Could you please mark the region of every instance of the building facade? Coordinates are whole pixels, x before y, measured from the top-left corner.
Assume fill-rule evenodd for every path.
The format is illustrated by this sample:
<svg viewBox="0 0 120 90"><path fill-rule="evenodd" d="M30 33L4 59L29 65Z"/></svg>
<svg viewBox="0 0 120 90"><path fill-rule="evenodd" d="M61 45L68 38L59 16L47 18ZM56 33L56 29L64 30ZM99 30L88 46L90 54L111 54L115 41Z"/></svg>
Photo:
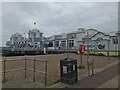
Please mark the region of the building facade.
<svg viewBox="0 0 120 90"><path fill-rule="evenodd" d="M52 36L48 38L49 43L50 41L51 46L47 48L52 49L67 49L67 43L68 45L68 49L71 50L71 49L74 50L78 50L79 48L79 46L82 42L85 46L85 49L87 49L87 43L90 50L101 50L106 51L104 50L108 51L106 50L117 51L118 49L118 38L117 31L115 32L104 33L94 29L89 29L85 30L84 28L78 28L78 30L74 32L68 33L64 33L57 35Z"/></svg>
<svg viewBox="0 0 120 90"><path fill-rule="evenodd" d="M55 35L48 37L44 37L42 32L41 32L37 29L29 30L28 34L28 38L23 37L23 36L18 33L16 33L10 37L10 41L7 41L6 45L11 48L11 50L42 50L45 48L47 48L47 50L66 50L68 48L70 50L78 50L79 48L79 46L82 42L85 46L85 48L86 50L88 46L90 50L106 50L117 51L118 49L118 32L114 32L104 33L99 31L95 29L90 29L78 28L78 30L74 31L74 32L58 34L59 35Z"/></svg>
<svg viewBox="0 0 120 90"><path fill-rule="evenodd" d="M28 38L23 37L23 36L18 33L16 33L13 35L11 35L10 40L11 41L7 41L6 46L10 48L11 48L12 51L19 51L24 50L22 51L27 50L43 50L43 47L45 47L45 43L46 41L45 37L44 37L42 32L41 32L37 29L32 29L34 30L29 30L28 34Z"/></svg>

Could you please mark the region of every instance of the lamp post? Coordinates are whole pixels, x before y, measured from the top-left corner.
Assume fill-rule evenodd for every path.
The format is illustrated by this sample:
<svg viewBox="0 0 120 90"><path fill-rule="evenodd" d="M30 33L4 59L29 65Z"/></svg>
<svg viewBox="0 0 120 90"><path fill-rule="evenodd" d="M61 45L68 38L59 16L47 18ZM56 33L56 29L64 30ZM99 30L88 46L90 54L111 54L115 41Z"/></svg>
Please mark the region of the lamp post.
<svg viewBox="0 0 120 90"><path fill-rule="evenodd" d="M89 32L87 32L87 60L89 60Z"/></svg>
<svg viewBox="0 0 120 90"><path fill-rule="evenodd" d="M70 34L67 34L67 59L68 57L68 35Z"/></svg>
<svg viewBox="0 0 120 90"><path fill-rule="evenodd" d="M118 40L118 57L120 60L120 32L119 30L117 34Z"/></svg>
<svg viewBox="0 0 120 90"><path fill-rule="evenodd" d="M110 40L108 40L108 54L107 53L108 57L108 60L110 60L110 56L109 53L110 49L110 45L109 44L110 44Z"/></svg>

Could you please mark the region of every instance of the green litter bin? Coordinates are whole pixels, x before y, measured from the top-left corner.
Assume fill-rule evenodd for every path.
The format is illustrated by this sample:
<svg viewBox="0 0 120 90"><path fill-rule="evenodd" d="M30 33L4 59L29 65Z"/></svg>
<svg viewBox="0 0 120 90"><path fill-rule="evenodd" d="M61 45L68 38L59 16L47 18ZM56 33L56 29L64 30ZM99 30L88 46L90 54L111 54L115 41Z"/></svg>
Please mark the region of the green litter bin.
<svg viewBox="0 0 120 90"><path fill-rule="evenodd" d="M60 74L61 82L68 83L68 84L72 84L78 81L77 68L77 60L75 59L70 58L66 58L62 60L60 60Z"/></svg>

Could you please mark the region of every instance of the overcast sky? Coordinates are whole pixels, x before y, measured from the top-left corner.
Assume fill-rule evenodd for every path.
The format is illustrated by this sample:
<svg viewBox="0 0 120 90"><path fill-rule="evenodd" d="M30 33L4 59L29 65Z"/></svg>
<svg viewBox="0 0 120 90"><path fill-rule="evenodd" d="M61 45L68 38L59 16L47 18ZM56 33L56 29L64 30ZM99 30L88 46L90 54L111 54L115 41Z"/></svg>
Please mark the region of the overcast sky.
<svg viewBox="0 0 120 90"><path fill-rule="evenodd" d="M33 3L35 2L19 2L15 3L9 2L11 3L5 2L7 3L3 3L2 8L2 36L3 42L2 40L2 45L5 45L6 41L9 40L10 36L15 33L17 32L21 34L27 33L27 32L35 27L33 23L35 22L37 23L36 27L42 32L44 33L44 36L51 36L51 35L63 33L68 32L76 31L78 27L84 28L86 29L91 28L96 29L103 32L113 31L117 31L118 25L118 9L117 2L113 3L114 2L104 2L88 3L84 2L86 3L78 2L80 3L74 2L75 3L71 2L62 2L39 2Z"/></svg>

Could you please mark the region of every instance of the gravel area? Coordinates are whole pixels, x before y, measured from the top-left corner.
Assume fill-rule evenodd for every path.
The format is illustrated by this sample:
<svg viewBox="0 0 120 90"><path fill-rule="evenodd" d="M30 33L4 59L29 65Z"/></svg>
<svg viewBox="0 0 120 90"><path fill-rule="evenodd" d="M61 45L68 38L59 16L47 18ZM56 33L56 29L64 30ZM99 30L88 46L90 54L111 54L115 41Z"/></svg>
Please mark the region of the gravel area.
<svg viewBox="0 0 120 90"><path fill-rule="evenodd" d="M19 68L23 68L24 66L24 60L25 58L30 59L38 59L47 60L48 62L48 68L47 72L48 70L47 77L47 85L51 85L55 83L55 82L60 80L60 60L66 58L67 54L53 54L55 55L49 54L51 55L38 55L22 56L15 56L7 57L3 57L3 59L9 60L16 59L16 61L7 62L6 65L6 69L9 70ZM108 60L108 57L104 56L89 56L90 59L94 59L94 67L97 68L98 68L105 65L113 62L117 60L117 57L110 57L110 60ZM16 71L7 73L6 76L6 81L11 80L19 78L24 78L24 70L20 70L22 71ZM78 69L78 75L80 75L87 72L87 64L86 59L87 61L87 55L83 55L83 65L86 67L83 69ZM36 82L44 83L44 75L42 74L36 73ZM69 58L73 58L77 59L78 63L77 61L78 66L80 63L80 55L73 53L69 53ZM43 62L37 62L36 65L37 70L45 71L44 70L44 66ZM33 78L33 72L31 71L27 71L27 78L28 78L32 80ZM28 60L27 63L27 67L33 68L33 60ZM20 58L21 58L21 60L17 60ZM2 66L3 68L3 65Z"/></svg>

